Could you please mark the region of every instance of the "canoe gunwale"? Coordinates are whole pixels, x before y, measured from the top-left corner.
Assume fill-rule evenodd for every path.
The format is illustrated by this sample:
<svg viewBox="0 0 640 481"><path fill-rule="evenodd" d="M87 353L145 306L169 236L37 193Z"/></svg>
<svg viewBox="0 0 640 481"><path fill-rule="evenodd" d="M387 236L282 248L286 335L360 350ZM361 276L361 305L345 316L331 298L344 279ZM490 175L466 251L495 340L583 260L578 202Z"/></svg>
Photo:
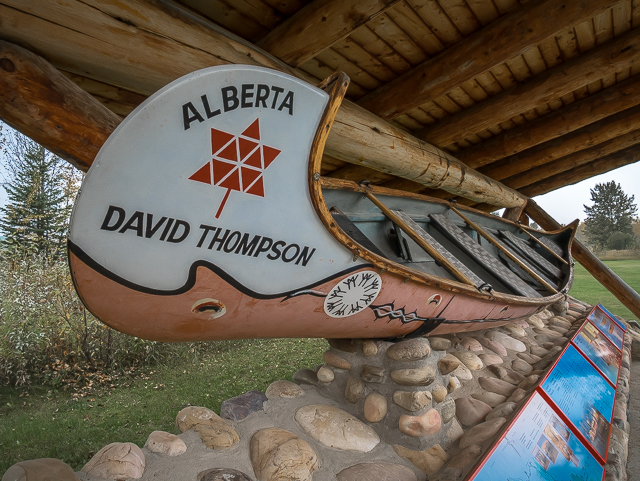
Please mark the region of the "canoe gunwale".
<svg viewBox="0 0 640 481"><path fill-rule="evenodd" d="M310 196L316 213L327 230L344 246L354 254L354 261L360 258L372 264L381 273L389 273L404 279L404 282L414 282L435 288L442 289L486 300L512 304L543 307L562 299L569 290L573 281L573 262L571 258L570 250L577 226L577 221L561 229L544 233L553 235L571 230L571 236L567 245L567 261L569 265L569 277L557 293L539 298L531 298L500 292L486 293L464 283L421 272L377 255L356 242L337 225L326 204L322 189L345 190L356 192L392 196L435 203L450 207L450 202L419 194L376 186L366 185L347 180L330 178L321 176L320 171L325 142L336 114L348 87L349 79L343 72L336 72L318 86L330 95L330 99L317 131L309 157L308 179ZM467 206L455 205L458 209L489 218L490 214ZM500 221L523 230L525 226L501 217Z"/></svg>

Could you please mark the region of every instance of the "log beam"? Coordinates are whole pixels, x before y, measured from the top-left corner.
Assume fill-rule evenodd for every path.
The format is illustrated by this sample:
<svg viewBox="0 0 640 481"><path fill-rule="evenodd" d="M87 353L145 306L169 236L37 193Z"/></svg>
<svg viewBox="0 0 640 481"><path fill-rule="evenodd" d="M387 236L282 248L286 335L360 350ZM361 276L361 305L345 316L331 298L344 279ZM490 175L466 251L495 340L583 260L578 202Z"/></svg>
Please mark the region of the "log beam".
<svg viewBox="0 0 640 481"><path fill-rule="evenodd" d="M441 120L433 126L428 127L417 133L417 137L441 147L445 147L468 136L489 128L554 99L559 98L595 81L612 72L619 72L634 65L640 61L640 29L634 29L568 62L564 63L457 114Z"/></svg>
<svg viewBox="0 0 640 481"><path fill-rule="evenodd" d="M572 256L626 307L635 315L640 318L640 295L603 263L584 246L574 238L571 250ZM547 230L553 230L560 229L561 225L556 221L533 201L530 199L525 207L525 211L529 217L543 228Z"/></svg>
<svg viewBox="0 0 640 481"><path fill-rule="evenodd" d="M242 63L270 67L313 81L309 76L294 69L260 49L225 31L211 22L188 11L177 4L163 0L128 2L127 8L108 0L52 0L45 2L34 0L0 0L0 16L3 25L0 36L17 43L30 44L49 58L56 67L143 94L148 95L184 74L209 66ZM345 100L338 114L325 148L326 154L341 160L410 179L478 201L507 207L521 206L525 201L520 194L468 168L448 154L417 139L352 103Z"/></svg>
<svg viewBox="0 0 640 481"><path fill-rule="evenodd" d="M530 2L500 18L394 80L363 97L358 104L375 113L384 119L392 119L406 112L446 93L475 77L539 44L559 31L577 24L610 8L612 3L604 0L585 0L566 2L559 2L555 0Z"/></svg>
<svg viewBox="0 0 640 481"><path fill-rule="evenodd" d="M601 91L520 126L513 128L470 147L456 153L456 157L471 168L476 169L527 150L551 140L567 135L574 131L622 111L640 104L640 76L636 75Z"/></svg>
<svg viewBox="0 0 640 481"><path fill-rule="evenodd" d="M88 170L97 152L122 119L109 110L40 57L18 46L0 40L0 117L9 125L17 130L25 133L52 152L84 171Z"/></svg>
<svg viewBox="0 0 640 481"><path fill-rule="evenodd" d="M605 158L610 155L616 156L622 151L628 148L634 149L640 142L640 130L636 130L597 145L591 148L579 151L548 163L532 168L521 173L503 180L504 184L512 188L520 190L527 186L544 180L548 178L559 174L566 173L569 178L577 168L590 163L598 159Z"/></svg>
<svg viewBox="0 0 640 481"><path fill-rule="evenodd" d="M574 184L590 178L636 162L640 159L640 143L636 145L603 157L591 162L561 173L556 175L550 176L540 181L522 188L519 192L529 197L533 197L547 193L568 185Z"/></svg>
<svg viewBox="0 0 640 481"><path fill-rule="evenodd" d="M311 59L334 43L346 37L354 30L398 3L399 0L317 0L310 3L274 29L264 38L255 44L290 65L296 67Z"/></svg>
<svg viewBox="0 0 640 481"><path fill-rule="evenodd" d="M546 169L553 161L564 158L583 157L588 158L586 150L597 153L595 155L601 156L626 147L625 142L633 141L638 135L627 135L640 126L640 106L636 106L582 128L566 135L544 143L520 153L503 159L480 169L482 173L496 180L508 179L507 185L517 188L527 185L522 183L524 178L531 178L531 183L541 179L536 177L536 172L539 166ZM519 183L515 183L515 178L520 178ZM589 161L596 158L592 156ZM602 144L602 149L597 148ZM550 172L547 176L554 173Z"/></svg>

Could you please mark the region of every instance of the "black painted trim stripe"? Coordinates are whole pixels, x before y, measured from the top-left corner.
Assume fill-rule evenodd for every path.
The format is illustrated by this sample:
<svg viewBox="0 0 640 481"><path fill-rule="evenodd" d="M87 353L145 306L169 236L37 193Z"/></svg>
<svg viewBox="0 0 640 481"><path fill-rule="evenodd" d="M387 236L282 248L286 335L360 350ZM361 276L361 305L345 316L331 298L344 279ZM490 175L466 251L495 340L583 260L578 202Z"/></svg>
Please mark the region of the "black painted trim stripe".
<svg viewBox="0 0 640 481"><path fill-rule="evenodd" d="M290 296L302 290L311 289L324 283L358 270L365 268L373 268L374 264L361 264L344 270L316 282L312 284L281 293L273 294L264 294L251 290L239 282L225 271L210 262L201 260L193 263L190 268L187 280L183 286L174 290L162 290L149 288L129 281L117 275L98 263L80 248L70 240L68 240L68 250L72 253L93 270L119 284L130 289L154 295L166 296L177 295L187 292L195 285L197 268L204 267L209 269L233 287L244 294L257 299L272 299Z"/></svg>

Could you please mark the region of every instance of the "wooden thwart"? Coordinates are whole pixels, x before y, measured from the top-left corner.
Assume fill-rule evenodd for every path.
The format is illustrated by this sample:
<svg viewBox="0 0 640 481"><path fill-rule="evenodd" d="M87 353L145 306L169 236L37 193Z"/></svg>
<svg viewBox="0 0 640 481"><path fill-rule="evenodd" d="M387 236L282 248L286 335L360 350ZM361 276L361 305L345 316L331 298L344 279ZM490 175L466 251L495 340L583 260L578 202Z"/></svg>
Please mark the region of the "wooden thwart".
<svg viewBox="0 0 640 481"><path fill-rule="evenodd" d="M479 289L486 283L464 265L435 240L404 212L391 210L383 204L371 193L367 191L366 197L423 249L460 281L466 284L471 285Z"/></svg>
<svg viewBox="0 0 640 481"><path fill-rule="evenodd" d="M548 274L560 280L562 276L561 270L542 257L536 252L524 241L508 231L500 230L500 234L510 242L535 264Z"/></svg>
<svg viewBox="0 0 640 481"><path fill-rule="evenodd" d="M430 214L429 216L439 228L443 231L463 250L483 267L517 293L527 297L543 297L536 291L511 271L504 266L499 260L485 249L479 244L475 242L457 226L444 216L440 214Z"/></svg>
<svg viewBox="0 0 640 481"><path fill-rule="evenodd" d="M557 289L535 272L518 257L509 250L491 234L487 232L484 228L470 220L455 207L450 205L451 209L467 223L470 227L474 229L497 248L506 256L518 265L522 269L539 282L552 293L557 293Z"/></svg>

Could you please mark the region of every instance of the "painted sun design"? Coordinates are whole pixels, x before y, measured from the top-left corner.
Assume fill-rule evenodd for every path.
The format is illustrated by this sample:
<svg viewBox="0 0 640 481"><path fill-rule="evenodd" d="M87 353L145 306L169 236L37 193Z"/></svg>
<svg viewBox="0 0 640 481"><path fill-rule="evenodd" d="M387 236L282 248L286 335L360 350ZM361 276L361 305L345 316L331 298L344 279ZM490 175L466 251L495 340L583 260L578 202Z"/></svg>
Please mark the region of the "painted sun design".
<svg viewBox="0 0 640 481"><path fill-rule="evenodd" d="M330 316L336 318L347 317L356 314L364 309L374 302L381 289L382 281L380 277L376 272L370 271L362 271L347 277L334 286L325 298L324 307L325 313Z"/></svg>

